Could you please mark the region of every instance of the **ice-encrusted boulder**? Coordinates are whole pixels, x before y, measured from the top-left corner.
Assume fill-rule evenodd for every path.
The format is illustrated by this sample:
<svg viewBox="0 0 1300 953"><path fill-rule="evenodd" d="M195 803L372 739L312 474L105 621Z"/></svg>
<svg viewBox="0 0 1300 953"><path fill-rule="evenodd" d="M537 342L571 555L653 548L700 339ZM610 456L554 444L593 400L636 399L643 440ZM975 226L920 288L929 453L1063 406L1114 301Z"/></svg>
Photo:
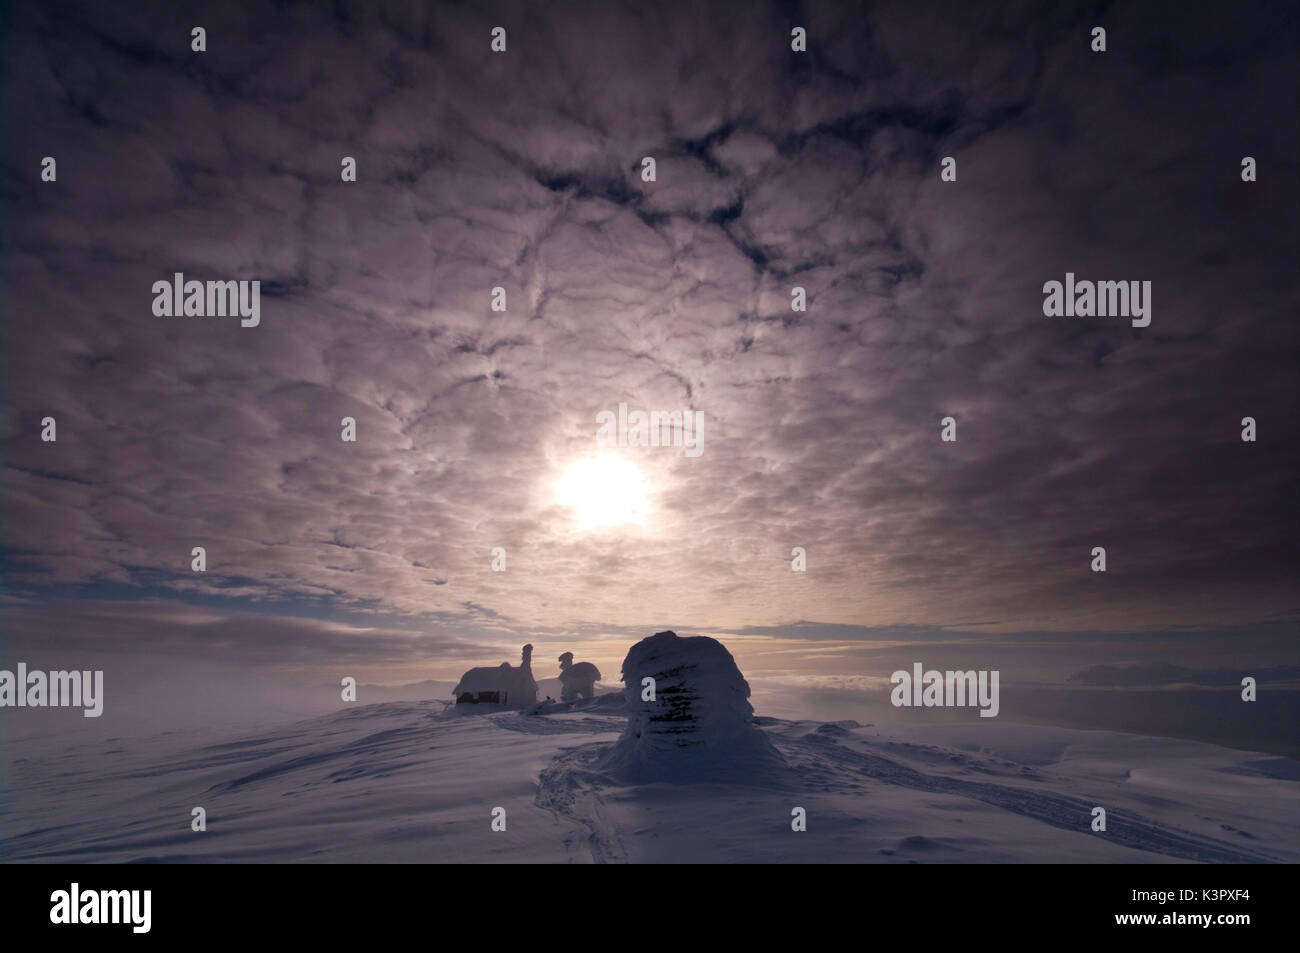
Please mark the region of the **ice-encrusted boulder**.
<svg viewBox="0 0 1300 953"><path fill-rule="evenodd" d="M754 721L749 687L728 650L719 642L709 637L680 637L668 630L642 640L630 649L621 668L628 713L628 726L601 766L606 773L626 781L641 783L656 781L754 781L784 769L784 760ZM643 701L643 678L655 680L655 701Z"/></svg>

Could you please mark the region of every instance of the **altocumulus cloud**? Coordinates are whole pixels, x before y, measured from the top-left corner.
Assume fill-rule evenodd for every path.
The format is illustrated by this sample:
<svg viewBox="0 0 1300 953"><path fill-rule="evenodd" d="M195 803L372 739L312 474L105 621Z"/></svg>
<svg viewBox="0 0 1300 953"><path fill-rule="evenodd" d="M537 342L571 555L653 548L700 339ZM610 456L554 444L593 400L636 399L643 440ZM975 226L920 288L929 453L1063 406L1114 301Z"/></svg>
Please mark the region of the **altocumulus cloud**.
<svg viewBox="0 0 1300 953"><path fill-rule="evenodd" d="M508 643L515 627L772 626L803 619L844 626L945 625L992 617L1012 626L1081 628L1262 618L1294 607L1295 536L1278 511L1294 512L1297 462L1294 296L1280 280L1295 257L1296 126L1278 120L1272 90L1295 89L1294 24L1276 10L1218 19L1173 4L1107 11L1115 52L1090 60L1086 19L1066 13L815 4L799 11L811 51L790 54L788 5L222 5L33 5L11 13L5 98L6 309L3 417L6 576L18 595L37 600L47 586L104 586L251 605L297 600L429 621L423 651L452 650L458 630ZM567 461L594 448L595 415L622 402L649 409L698 408L709 422L703 456L634 451L655 490L651 523L628 533L579 535L548 489ZM1040 284L1067 272L1154 281L1152 326L1044 320ZM263 320L152 317L150 286L178 270L198 279L261 279ZM282 620L263 650L295 657L303 639L355 640ZM241 637L225 616L180 626L157 638L199 642ZM368 643L404 658L407 623L378 621ZM1243 199L1235 165L1244 153L1270 156L1257 190ZM1099 543L1113 554L1104 592L1081 572ZM1243 455L1237 420L1258 415L1268 436ZM37 186L42 155L59 157L58 184ZM508 53L489 52L489 28L508 27ZM57 416L58 443L40 443L37 421ZM959 157L958 183L938 180L943 155ZM938 441L940 417L959 419L957 443ZM509 571L489 572L490 547L507 547ZM790 573L791 547L808 548L809 572ZM208 573L188 572L193 545L207 548ZM189 29L207 27L208 53L190 52ZM357 157L358 182L339 181L343 155ZM343 416L357 420L357 443L338 439ZM790 311L792 286L807 289L808 311ZM657 157L657 181L640 180L641 157ZM495 286L506 289L507 311L488 309Z"/></svg>

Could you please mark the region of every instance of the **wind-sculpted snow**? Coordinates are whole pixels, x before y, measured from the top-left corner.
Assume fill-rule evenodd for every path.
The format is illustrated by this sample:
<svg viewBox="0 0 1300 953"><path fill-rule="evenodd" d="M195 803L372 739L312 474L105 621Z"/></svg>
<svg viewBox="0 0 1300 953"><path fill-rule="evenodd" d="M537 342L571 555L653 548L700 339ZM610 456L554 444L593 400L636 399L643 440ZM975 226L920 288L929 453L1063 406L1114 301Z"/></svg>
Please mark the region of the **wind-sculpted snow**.
<svg viewBox="0 0 1300 953"><path fill-rule="evenodd" d="M429 701L361 706L242 738L180 733L85 746L6 746L0 753L0 861L129 862L1034 862L1116 863L1300 861L1294 837L1300 802L1293 762L1188 741L1009 724L865 727L763 719L743 723L774 753L782 770L770 770L766 748L743 740L714 776L663 774L634 781L610 770L630 722L604 696L551 712L486 710L470 717ZM695 717L694 739L736 736L712 732L713 718ZM1090 831L1090 810L1097 804L1107 809L1108 831ZM507 831L491 831L489 810L498 804L508 811ZM197 805L207 810L207 832L190 831L190 811ZM790 829L794 807L807 810L807 831ZM695 663L704 656L677 652L666 658ZM697 766L691 746L684 746L685 764ZM758 751L752 763L736 752Z"/></svg>
<svg viewBox="0 0 1300 953"><path fill-rule="evenodd" d="M609 744L589 745L563 752L541 776L537 803L585 829L593 860L853 861L876 860L917 862L1056 861L1268 863L1294 859L1296 851L1260 847L1254 834L1196 812L1198 799L1186 792L1187 802L1174 801L1169 790L1118 793L1103 783L1076 784L1004 758L979 758L942 746L888 742L882 745L865 743L864 732L827 724L815 727L764 719L792 771L768 778L757 790L753 783L688 786L661 783L631 786L601 770L609 760ZM880 847L871 843L922 805L932 809L927 829L958 830L958 836L904 834ZM789 836L789 807L803 805L830 838ZM1159 800L1180 823L1200 822L1197 832L1136 812L1132 804ZM1091 808L1098 803L1111 805L1110 824L1105 834L1090 831ZM1293 786L1276 789L1288 805L1280 819L1294 824L1300 804ZM1030 728L1044 736L1103 734ZM752 840L737 828L736 816L745 817ZM1238 754L1196 744L1206 754ZM1023 824L1009 815L1032 821L1027 844ZM1136 738L1140 741L1178 746L1186 743ZM1241 760L1242 774L1250 773L1250 761ZM1002 784L982 779L989 776L1003 778ZM635 843L649 833L649 843Z"/></svg>
<svg viewBox="0 0 1300 953"><path fill-rule="evenodd" d="M625 719L614 717L589 717L561 720L540 715L524 714L503 714L490 716L493 723L498 727L507 730L535 734L580 734L589 735L602 732L621 732L625 724Z"/></svg>
<svg viewBox="0 0 1300 953"><path fill-rule="evenodd" d="M981 801L1067 830L1079 831L1081 818L1088 818L1096 800L1045 792L1014 786L932 775L887 757L848 750L840 746L834 736L815 732L804 737L806 742L821 749L822 757L841 770L856 770L864 776L918 792L952 794ZM1267 855L1161 827L1158 823L1126 813L1111 818L1105 836L1107 841L1144 851L1190 860L1235 863L1263 862L1270 859ZM972 759L962 759L974 770L996 772L970 763Z"/></svg>

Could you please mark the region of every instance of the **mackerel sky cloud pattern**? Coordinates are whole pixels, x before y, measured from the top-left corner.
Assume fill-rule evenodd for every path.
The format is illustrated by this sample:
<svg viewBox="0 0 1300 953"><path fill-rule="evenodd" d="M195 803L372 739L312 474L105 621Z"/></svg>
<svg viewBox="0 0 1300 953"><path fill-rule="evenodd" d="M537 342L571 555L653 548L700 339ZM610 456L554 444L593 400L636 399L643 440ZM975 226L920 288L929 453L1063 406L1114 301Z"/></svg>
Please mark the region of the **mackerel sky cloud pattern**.
<svg viewBox="0 0 1300 953"><path fill-rule="evenodd" d="M920 9L908 2L860 8L770 4L457 6L375 3L337 13L310 5L57 4L13 10L5 54L3 440L5 621L16 640L79 637L53 623L94 610L105 633L124 612L140 645L198 654L250 613L270 627L257 660L277 662L369 644L377 660L461 659L540 631L580 638L665 628L725 633L757 626L800 639L798 622L850 626L992 626L995 631L1113 630L1294 621L1297 571L1297 124L1281 120L1296 86L1296 22L1281 5L1241 19L1161 3L1105 11L1113 48L1096 57L1079 15ZM619 407L700 410L707 421L705 452L626 448L654 491L646 525L618 534L581 532L550 490L567 462L595 450L597 414ZM1066 275L1153 282L1152 322L1044 317L1042 284ZM261 319L153 316L151 285L178 272L199 280L261 280ZM794 57L786 38L798 22L816 42ZM1109 572L1086 572L1092 546L1107 546ZM44 155L58 157L57 185L36 181ZM1259 182L1240 182L1241 156L1259 158ZM488 31L508 27L509 52L493 56ZM489 572L491 547L508 548L509 572ZM189 52L193 25L208 29L208 53ZM958 419L958 442L939 442L940 418ZM958 182L939 181L941 157L958 158ZM808 549L808 573L789 572L793 546ZM40 442L43 416L58 418L58 443ZM340 182L341 157L357 158L358 182ZM207 547L208 572L189 571L194 545ZM358 442L339 441L342 417L356 418ZM1240 441L1246 415L1259 420L1259 442ZM790 311L793 286L807 288L807 312ZM641 157L656 157L657 181L641 181ZM508 311L489 310L494 286L506 289Z"/></svg>

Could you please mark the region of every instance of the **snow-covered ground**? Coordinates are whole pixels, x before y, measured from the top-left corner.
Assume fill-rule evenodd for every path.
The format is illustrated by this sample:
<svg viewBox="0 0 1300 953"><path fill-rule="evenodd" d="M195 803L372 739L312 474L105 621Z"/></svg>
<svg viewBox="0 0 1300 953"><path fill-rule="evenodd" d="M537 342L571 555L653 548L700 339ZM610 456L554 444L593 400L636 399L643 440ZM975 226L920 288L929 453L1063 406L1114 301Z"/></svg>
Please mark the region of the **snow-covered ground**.
<svg viewBox="0 0 1300 953"><path fill-rule="evenodd" d="M1296 761L1191 742L1107 732L999 724L872 727L757 718L758 728L781 757L753 774L705 782L620 782L602 770L628 722L621 695L609 695L540 713L451 709L431 700L366 705L236 738L218 739L199 732L117 742L52 745L49 740L6 748L0 768L0 856L4 861L639 862L759 861L892 862L1297 862L1300 789ZM206 808L207 832L191 832L191 809ZM1107 811L1107 832L1090 831L1094 805ZM790 829L794 807L806 808L807 831ZM494 807L506 808L506 830L491 830Z"/></svg>

